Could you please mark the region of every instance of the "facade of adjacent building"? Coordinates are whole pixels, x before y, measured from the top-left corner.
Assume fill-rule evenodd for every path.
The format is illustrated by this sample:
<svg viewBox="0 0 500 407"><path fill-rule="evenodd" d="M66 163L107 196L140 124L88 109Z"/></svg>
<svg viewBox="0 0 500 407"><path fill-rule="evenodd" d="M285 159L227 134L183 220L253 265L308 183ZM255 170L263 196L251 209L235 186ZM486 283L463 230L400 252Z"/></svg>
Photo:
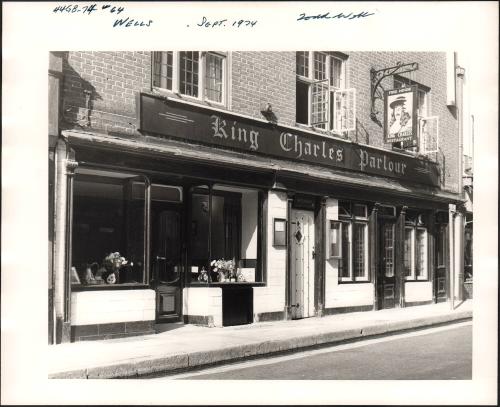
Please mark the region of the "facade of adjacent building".
<svg viewBox="0 0 500 407"><path fill-rule="evenodd" d="M355 52L321 51L273 52L168 51L154 52L69 52L50 52L49 87L49 343L121 337L156 332L164 323L181 322L217 327L454 301L463 297L464 223L461 98L463 73L456 65L454 53L426 52Z"/></svg>

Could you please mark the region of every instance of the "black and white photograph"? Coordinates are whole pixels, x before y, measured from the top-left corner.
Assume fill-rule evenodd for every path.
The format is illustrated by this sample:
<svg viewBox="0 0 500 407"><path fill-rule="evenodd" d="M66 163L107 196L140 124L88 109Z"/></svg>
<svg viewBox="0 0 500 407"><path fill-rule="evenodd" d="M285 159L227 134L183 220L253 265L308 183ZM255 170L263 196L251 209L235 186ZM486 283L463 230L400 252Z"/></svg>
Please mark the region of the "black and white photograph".
<svg viewBox="0 0 500 407"><path fill-rule="evenodd" d="M461 32L461 38L432 41L437 28L419 39L425 21L394 22L406 2L268 2L109 2L5 4L2 211L2 404L353 404L497 404L497 266L498 2L427 2L436 22L449 21L449 33ZM19 49L27 40L16 37L22 28L34 30L44 17L48 31L32 45L33 55ZM460 28L467 15L484 17L484 23L473 21L476 32L467 37ZM407 2L417 17L426 15L425 5ZM338 32L352 35L343 41Z"/></svg>

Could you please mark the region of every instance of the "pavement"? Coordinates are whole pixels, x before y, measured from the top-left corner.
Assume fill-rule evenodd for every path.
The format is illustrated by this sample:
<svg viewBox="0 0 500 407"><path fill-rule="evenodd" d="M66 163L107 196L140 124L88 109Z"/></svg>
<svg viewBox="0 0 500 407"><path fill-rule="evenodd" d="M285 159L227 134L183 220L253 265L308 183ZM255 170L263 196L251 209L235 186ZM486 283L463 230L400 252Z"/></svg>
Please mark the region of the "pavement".
<svg viewBox="0 0 500 407"><path fill-rule="evenodd" d="M49 378L63 379L131 378L155 374L166 374L255 357L261 357L322 346L332 345L353 340L361 340L366 338L472 319L472 299L456 304L452 311L449 303L444 303L383 310L350 313L296 320L265 322L230 327L214 328L193 325L173 324L162 333L124 338L50 345L48 353L49 367L48 372Z"/></svg>

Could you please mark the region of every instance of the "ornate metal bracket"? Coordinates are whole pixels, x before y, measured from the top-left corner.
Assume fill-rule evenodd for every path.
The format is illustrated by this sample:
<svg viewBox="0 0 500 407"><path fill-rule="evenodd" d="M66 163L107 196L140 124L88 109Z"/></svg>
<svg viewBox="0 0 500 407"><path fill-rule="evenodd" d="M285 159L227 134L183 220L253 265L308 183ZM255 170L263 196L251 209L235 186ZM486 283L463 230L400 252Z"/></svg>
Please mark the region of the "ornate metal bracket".
<svg viewBox="0 0 500 407"><path fill-rule="evenodd" d="M384 94L384 89L381 84L381 82L384 78L398 74L410 72L418 70L418 63L414 63L402 64L401 62L397 62L396 66L391 67L378 70L371 68L370 72L371 78L371 111L370 115L371 119L381 126L382 126L381 122L377 117L378 112L375 107L375 103L377 99L383 100Z"/></svg>

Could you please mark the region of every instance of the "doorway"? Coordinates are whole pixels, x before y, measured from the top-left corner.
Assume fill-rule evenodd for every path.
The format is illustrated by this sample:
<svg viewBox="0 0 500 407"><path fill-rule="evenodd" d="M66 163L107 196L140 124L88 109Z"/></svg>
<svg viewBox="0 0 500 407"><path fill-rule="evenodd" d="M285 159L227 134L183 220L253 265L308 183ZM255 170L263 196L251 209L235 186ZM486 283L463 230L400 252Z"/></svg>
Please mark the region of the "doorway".
<svg viewBox="0 0 500 407"><path fill-rule="evenodd" d="M395 221L384 220L379 223L379 260L377 280L377 285L378 309L393 308L399 303L399 292L396 288L395 246Z"/></svg>
<svg viewBox="0 0 500 407"><path fill-rule="evenodd" d="M156 292L156 323L180 321L182 314L182 278L183 274L182 257L183 238L182 227L183 223L181 206L177 204L151 201L151 286Z"/></svg>
<svg viewBox="0 0 500 407"><path fill-rule="evenodd" d="M290 244L291 248L291 292L290 301L292 317L294 319L306 318L314 315L314 265L315 261L314 222L314 213L311 211L297 210L291 210Z"/></svg>

